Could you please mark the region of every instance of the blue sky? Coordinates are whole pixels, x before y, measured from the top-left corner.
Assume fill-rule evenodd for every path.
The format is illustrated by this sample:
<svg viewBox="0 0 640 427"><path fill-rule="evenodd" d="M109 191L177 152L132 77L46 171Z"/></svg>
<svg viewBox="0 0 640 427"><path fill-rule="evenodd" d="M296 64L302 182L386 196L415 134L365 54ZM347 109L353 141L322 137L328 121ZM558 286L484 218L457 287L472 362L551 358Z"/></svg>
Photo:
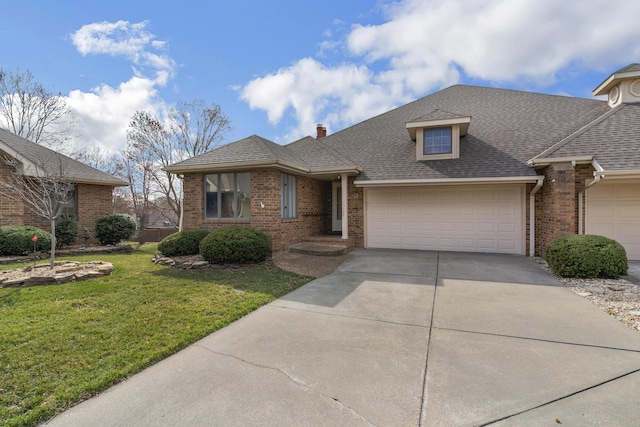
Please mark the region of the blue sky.
<svg viewBox="0 0 640 427"><path fill-rule="evenodd" d="M234 130L227 136L227 143L255 133L282 144L306 135L315 135L315 123L324 123L330 133L455 83L501 87L583 97L591 97L591 90L617 68L640 60L640 2L591 0L474 0L324 1L318 4L290 0L268 1L214 1L140 0L88 2L84 1L2 1L0 19L0 68L30 70L36 79L52 90L63 94L76 111L82 133L79 143L115 151L125 146L127 121L137 109L160 114L178 100L202 99L219 104L230 119Z"/></svg>

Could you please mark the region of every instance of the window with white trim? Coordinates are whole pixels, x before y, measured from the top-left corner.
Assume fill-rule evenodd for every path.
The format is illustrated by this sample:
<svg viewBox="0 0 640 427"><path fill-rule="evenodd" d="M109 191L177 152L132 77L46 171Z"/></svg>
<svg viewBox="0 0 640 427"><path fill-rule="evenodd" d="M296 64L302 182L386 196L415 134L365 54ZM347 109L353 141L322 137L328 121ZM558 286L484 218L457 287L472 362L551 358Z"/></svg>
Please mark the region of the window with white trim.
<svg viewBox="0 0 640 427"><path fill-rule="evenodd" d="M241 173L229 173L209 174L205 175L204 181L205 189L205 218L210 219L222 218L237 219L249 219L251 211L251 203L250 172L243 172Z"/></svg>
<svg viewBox="0 0 640 427"><path fill-rule="evenodd" d="M296 182L296 176L282 173L281 178L281 214L282 218L295 218L297 214L296 211L296 199L297 195Z"/></svg>
<svg viewBox="0 0 640 427"><path fill-rule="evenodd" d="M426 128L423 130L424 134L423 155L450 154L452 151L452 127L440 127L438 128Z"/></svg>

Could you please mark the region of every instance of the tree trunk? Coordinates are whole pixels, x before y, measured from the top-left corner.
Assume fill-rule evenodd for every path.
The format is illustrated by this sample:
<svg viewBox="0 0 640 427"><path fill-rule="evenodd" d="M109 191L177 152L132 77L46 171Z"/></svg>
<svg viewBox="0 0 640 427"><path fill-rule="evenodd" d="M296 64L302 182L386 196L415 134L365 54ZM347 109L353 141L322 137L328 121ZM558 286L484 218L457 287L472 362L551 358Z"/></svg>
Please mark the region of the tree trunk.
<svg viewBox="0 0 640 427"><path fill-rule="evenodd" d="M56 223L55 219L51 219L51 239L50 260L50 269L53 270L54 268L55 257L56 243L55 231L56 227Z"/></svg>

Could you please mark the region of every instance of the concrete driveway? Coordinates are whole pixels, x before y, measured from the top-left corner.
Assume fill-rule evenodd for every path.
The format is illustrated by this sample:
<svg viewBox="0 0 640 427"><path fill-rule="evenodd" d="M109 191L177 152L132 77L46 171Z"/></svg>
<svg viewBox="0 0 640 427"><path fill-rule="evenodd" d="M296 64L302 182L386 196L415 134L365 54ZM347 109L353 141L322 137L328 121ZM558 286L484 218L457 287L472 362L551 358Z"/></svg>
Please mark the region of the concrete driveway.
<svg viewBox="0 0 640 427"><path fill-rule="evenodd" d="M51 420L49 426L113 426L117 425L192 426L387 426L578 425L637 426L640 415L640 336L561 285L526 257L518 256L411 251L355 250L352 258L329 275L312 282Z"/></svg>

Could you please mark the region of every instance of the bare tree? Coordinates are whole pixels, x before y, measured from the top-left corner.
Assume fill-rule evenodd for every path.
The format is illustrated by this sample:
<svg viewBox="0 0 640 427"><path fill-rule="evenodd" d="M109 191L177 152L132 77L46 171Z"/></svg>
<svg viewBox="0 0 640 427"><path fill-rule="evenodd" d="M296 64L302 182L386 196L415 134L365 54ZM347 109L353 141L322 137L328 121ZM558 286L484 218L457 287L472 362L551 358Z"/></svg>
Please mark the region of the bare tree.
<svg viewBox="0 0 640 427"><path fill-rule="evenodd" d="M60 93L56 94L48 90L42 85L34 80L32 73L28 71L21 72L20 70L10 71L0 69L0 126L16 134L34 142L56 149L62 148L65 142L69 140L74 132L74 121L72 109L68 107L64 98Z"/></svg>
<svg viewBox="0 0 640 427"><path fill-rule="evenodd" d="M215 103L208 107L204 100L198 99L191 102L179 101L170 114L172 130L176 141L175 146L181 153L181 160L207 152L221 145L227 132L231 129L230 121L223 112L220 106Z"/></svg>
<svg viewBox="0 0 640 427"><path fill-rule="evenodd" d="M144 244L144 229L147 223L147 219L152 205L152 181L151 176L155 168L154 161L146 150L140 150L135 147L128 147L121 155L119 167L119 175L129 182L130 200L138 222L139 231L139 242Z"/></svg>
<svg viewBox="0 0 640 427"><path fill-rule="evenodd" d="M189 103L182 101L177 104L164 122L150 112L138 111L131 118L127 135L129 146L128 150L140 153L144 152L147 160L154 164L147 177L151 182L150 188L155 195L164 199L177 218L181 215L181 206L182 182L174 175L166 172L161 169L177 162L206 152L221 145L226 134L230 129L230 121L223 113L220 106L216 104L209 106L202 100L195 100Z"/></svg>
<svg viewBox="0 0 640 427"><path fill-rule="evenodd" d="M65 206L74 200L75 194L75 184L65 179L66 175L63 166L62 156L55 152L51 157L36 164L32 164L27 167L22 163L12 157L4 156L1 160L13 170L7 178L0 178L0 188L5 196L19 203L23 203L26 207L37 215L49 221L51 233L50 268L54 268L56 241L55 233L56 227L56 222L60 217Z"/></svg>

